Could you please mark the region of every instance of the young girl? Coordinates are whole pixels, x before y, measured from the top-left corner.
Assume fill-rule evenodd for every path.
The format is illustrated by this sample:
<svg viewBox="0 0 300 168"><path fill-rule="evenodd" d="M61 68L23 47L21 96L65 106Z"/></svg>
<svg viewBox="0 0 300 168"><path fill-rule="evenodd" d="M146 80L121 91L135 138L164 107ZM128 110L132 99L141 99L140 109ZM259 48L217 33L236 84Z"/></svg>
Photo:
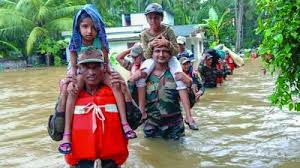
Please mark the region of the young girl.
<svg viewBox="0 0 300 168"><path fill-rule="evenodd" d="M146 87L145 89L146 83L146 78L153 70L155 66L154 60L152 58L152 51L153 47L164 46L169 46L173 56L168 63L173 77L177 79L175 73L183 71L180 64L176 57L177 53L177 46L176 37L174 31L168 26L162 24L163 16L163 11L162 6L156 3L152 3L147 6L145 12L146 18L150 28L145 30L141 34L141 40L144 50L145 50L144 55L146 59L141 66L140 71L132 75L131 80L133 81L137 80L138 94L139 104L142 114L142 118L144 121L147 117L145 110L145 104L146 102L145 97ZM190 110L190 104L186 85L182 81L176 80L177 89L179 92L182 104L184 109L187 114L187 123L191 123L194 122Z"/></svg>
<svg viewBox="0 0 300 168"><path fill-rule="evenodd" d="M92 46L102 50L105 64L107 69L109 69L109 64L108 53L109 49L104 24L100 15L95 7L91 4L87 4L80 9L74 18L73 25L73 31L69 47L70 53L70 59L68 71L68 76L78 80L76 82L69 84L68 88L69 92L68 99L66 105L65 127L64 132L63 140L58 149L61 153L66 154L71 153L71 141L70 137L71 133L71 127L72 118L75 106L75 101L78 93L83 86L82 85L81 77L80 72L77 68L77 55L86 48ZM120 85L111 85L108 73L105 77L104 83L112 88L114 95L116 99L117 105L119 111L122 124L125 135L128 139L136 138L136 133L131 129L126 120L125 103L124 97L120 89Z"/></svg>

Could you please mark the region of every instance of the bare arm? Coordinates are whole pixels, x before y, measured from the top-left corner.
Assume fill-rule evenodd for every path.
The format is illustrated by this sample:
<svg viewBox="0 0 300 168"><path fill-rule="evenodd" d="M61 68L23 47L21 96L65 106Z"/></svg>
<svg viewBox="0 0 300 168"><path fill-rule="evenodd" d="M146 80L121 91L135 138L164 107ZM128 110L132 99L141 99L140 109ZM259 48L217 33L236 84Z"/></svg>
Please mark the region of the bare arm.
<svg viewBox="0 0 300 168"><path fill-rule="evenodd" d="M126 55L128 55L130 53L130 49L131 48L127 49L124 51L120 53L116 56L116 60L122 65L124 63L124 59Z"/></svg>
<svg viewBox="0 0 300 168"><path fill-rule="evenodd" d="M75 51L70 51L70 58L71 70L71 74L69 75L74 76L75 75L76 77L77 71L77 55Z"/></svg>
<svg viewBox="0 0 300 168"><path fill-rule="evenodd" d="M109 64L108 51L107 49L103 48L102 49L103 56L104 60L104 63Z"/></svg>
<svg viewBox="0 0 300 168"><path fill-rule="evenodd" d="M132 101L132 97L128 88L124 79L118 72L114 71L115 72L112 72L110 77L111 83L120 83L121 87L121 90L124 95L125 99L125 102L130 102Z"/></svg>
<svg viewBox="0 0 300 168"><path fill-rule="evenodd" d="M65 112L66 107L67 95L67 88L68 84L72 81L72 78L67 78L60 81L60 92L57 103L56 110L58 112Z"/></svg>
<svg viewBox="0 0 300 168"><path fill-rule="evenodd" d="M60 94L58 100L56 108L57 113L58 112L65 112L66 105L67 95L65 94Z"/></svg>

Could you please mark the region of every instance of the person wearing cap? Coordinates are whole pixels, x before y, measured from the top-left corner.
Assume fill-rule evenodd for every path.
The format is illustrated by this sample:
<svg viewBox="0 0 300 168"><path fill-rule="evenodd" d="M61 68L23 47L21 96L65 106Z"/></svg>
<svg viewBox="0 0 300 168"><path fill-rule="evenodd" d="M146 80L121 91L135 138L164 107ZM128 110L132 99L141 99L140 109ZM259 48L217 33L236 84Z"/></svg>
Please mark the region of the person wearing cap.
<svg viewBox="0 0 300 168"><path fill-rule="evenodd" d="M146 99L146 103L145 110L147 114L147 118L144 124L143 132L146 138L150 137L154 138L159 137L166 139L172 139L177 140L184 135L184 126L182 114L181 112L179 92L176 88L175 80L172 75L168 66L168 63L171 58L171 52L168 46L153 47L153 58L155 62L155 66L153 71L148 78L146 82L147 84ZM190 113L190 106L187 113Z"/></svg>
<svg viewBox="0 0 300 168"><path fill-rule="evenodd" d="M194 55L191 51L186 48L186 38L182 36L178 36L176 42L177 40L178 47L178 51L177 58L178 60L183 57L184 57L188 58L191 63L194 61Z"/></svg>
<svg viewBox="0 0 300 168"><path fill-rule="evenodd" d="M88 57L89 55L87 54L96 54L91 51L97 51L98 49L94 47L90 46L91 47L87 47L80 54L82 58L78 61L77 65L79 66L79 70L80 74L77 78L77 80L71 82L75 83L76 83L77 87L77 90L69 81L68 90L68 94L65 107L65 126L64 131L63 138L58 148L58 151L63 154L67 154L71 153L72 149L71 136L71 126L73 113L75 106L75 100L79 93L83 88L82 77L83 79L82 74L84 74L84 67L82 70L82 64L92 62L92 63L99 62L99 59L93 58L85 59L81 59L85 56ZM110 77L108 73L104 73L105 77L104 77L102 82L113 89L113 93L118 105L119 105L118 103L122 104L123 108L122 109L118 106L118 110L122 124L122 128L125 136L128 139L133 139L137 137L136 133L134 131L130 126L127 121L126 114L126 108L125 99L123 94L120 89L116 90L117 89L111 86L113 86L117 84L117 83L112 84L111 82L108 82ZM102 51L98 51L102 58ZM116 96L116 92L118 93ZM106 69L107 71L107 66Z"/></svg>
<svg viewBox="0 0 300 168"><path fill-rule="evenodd" d="M127 49L120 53L116 56L116 60L120 63L121 66L127 70L130 71L130 75L131 75L137 71L140 67L143 60L143 49L141 45L142 44L137 43L132 46L132 47Z"/></svg>
<svg viewBox="0 0 300 168"><path fill-rule="evenodd" d="M141 64L144 59L143 54L143 49L140 43L135 43L131 48L127 49L120 53L116 56L116 60L120 63L120 65L128 71L130 72L130 76L131 78L132 74L142 72L137 70L141 69L140 68ZM133 82L129 80L127 82L131 95L132 95L135 102L138 102L137 97L137 91L136 82Z"/></svg>
<svg viewBox="0 0 300 168"><path fill-rule="evenodd" d="M188 94L195 94L189 99L194 98L195 103L196 102L199 101L201 95L202 96L204 94L204 90L205 90L204 86L202 83L201 79L198 75L198 72L197 74L190 70L191 63L189 59L185 57L181 57L179 61L181 64L185 76L183 76L185 79L186 80L183 80L189 87L190 85L189 92L194 92ZM198 127L195 121L188 123L186 120L185 122L189 127L190 129L194 130L198 130ZM189 84L189 80L193 81L191 82L193 83ZM192 114L188 114L191 115L192 117ZM185 78L189 78L187 79Z"/></svg>
<svg viewBox="0 0 300 168"><path fill-rule="evenodd" d="M147 116L145 112L145 108L146 80L147 76L149 76L153 70L155 66L155 62L152 58L153 50L156 47L167 46L170 51L171 58L169 59L168 66L174 79L176 78L176 72L183 72L179 62L176 58L177 52L178 54L177 48L176 37L173 29L169 26L162 24L163 18L163 11L162 6L156 3L151 3L146 7L145 11L145 15L148 23L150 27L144 30L141 34L141 41L144 51L144 55L146 59L142 64L138 73L133 74L130 79L132 81L137 81L139 105L143 115L144 120ZM183 104L184 109L188 111L190 104L188 97L187 86L180 80L176 80L177 91L179 90L180 97Z"/></svg>
<svg viewBox="0 0 300 168"><path fill-rule="evenodd" d="M92 47L96 48L101 50L105 63L108 72L113 71L113 70L109 65L109 61L108 57L109 47L104 23L101 16L94 5L90 4L86 4L75 14L73 22L73 29L70 43L68 48L70 52L67 52L70 56L67 76L75 80L68 83L68 89L75 96L82 89L81 85L82 81L81 82L82 78L78 68L78 56L81 52L87 48ZM106 73L105 84L111 87L115 96L117 100L117 105L120 112L121 117L125 134L129 139L136 137L131 129L127 125L126 117L125 116L126 112L124 100L124 96L120 90L120 84L116 83L112 86L109 80L109 73ZM70 152L70 133L71 131L69 127L70 124L65 124L64 135L58 150L63 154ZM72 111L75 102L70 101L73 100L68 98L67 99L65 107L66 111ZM66 117L65 116L66 123L71 123L71 116L69 113L65 113Z"/></svg>
<svg viewBox="0 0 300 168"><path fill-rule="evenodd" d="M75 104L74 112L72 118L71 127L72 133L69 133L72 140L72 150L65 154L65 159L68 164L77 167L93 167L95 160L103 166L108 166L112 168L116 168L125 162L128 156L128 141L124 134L114 95L111 88L104 84L104 80L106 71L101 51L94 48L88 48L80 54L79 53L78 64L83 83L83 88L76 97L69 94L68 97L74 99ZM67 148L71 148L71 143ZM66 113L72 113L67 111L66 111ZM58 104L62 104L59 101ZM63 101L64 99L59 100Z"/></svg>
<svg viewBox="0 0 300 168"><path fill-rule="evenodd" d="M204 93L205 89L201 79L198 74L199 73L193 73L193 71L189 71L191 70L189 68L191 63L189 59L185 57L183 57L178 61L180 61L183 71L186 75L192 79L192 85L191 87L195 95L196 100L198 101L201 95L202 96Z"/></svg>
<svg viewBox="0 0 300 168"><path fill-rule="evenodd" d="M207 88L213 88L217 87L217 71L216 66L212 64L213 60L213 56L207 52L205 52L204 55L204 64L198 67L200 68L199 71L204 84L204 87Z"/></svg>

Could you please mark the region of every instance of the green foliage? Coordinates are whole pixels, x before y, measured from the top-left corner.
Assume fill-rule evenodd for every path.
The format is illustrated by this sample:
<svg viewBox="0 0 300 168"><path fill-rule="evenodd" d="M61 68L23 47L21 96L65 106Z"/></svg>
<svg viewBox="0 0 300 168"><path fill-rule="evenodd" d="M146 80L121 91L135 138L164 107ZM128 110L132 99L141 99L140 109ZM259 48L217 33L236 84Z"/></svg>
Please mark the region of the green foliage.
<svg viewBox="0 0 300 168"><path fill-rule="evenodd" d="M118 64L118 60L117 62L116 57L117 54L118 53L114 52L109 55L110 63L113 65L117 65Z"/></svg>
<svg viewBox="0 0 300 168"><path fill-rule="evenodd" d="M218 44L220 43L220 39L219 36L223 27L224 27L225 23L226 23L224 19L225 17L230 11L229 9L226 9L222 15L220 19L219 19L218 15L215 10L214 8L210 8L209 13L209 19L204 19L205 23L206 21L206 26L208 29L209 34L213 36L214 43Z"/></svg>
<svg viewBox="0 0 300 168"><path fill-rule="evenodd" d="M290 110L300 111L300 49L299 45L300 41L300 1L295 2L295 0L256 0L260 14L260 18L258 20L258 27L257 32L262 34L263 38L262 42L259 47L259 53L264 56L272 55L272 57L264 57L270 71L277 76L276 85L273 93L271 97L272 102L280 107L288 106Z"/></svg>
<svg viewBox="0 0 300 168"><path fill-rule="evenodd" d="M261 36L255 33L255 29L257 28L257 21L258 15L256 11L257 7L255 1L255 0L246 1L244 0L245 6L244 5L245 14L244 12L243 33L243 37L244 39L243 44L243 48L253 48L258 46L260 41L261 41Z"/></svg>
<svg viewBox="0 0 300 168"><path fill-rule="evenodd" d="M0 39L0 58L4 58L8 59L13 60L17 59L22 56L22 54L20 50L13 44L8 42L2 41Z"/></svg>
<svg viewBox="0 0 300 168"><path fill-rule="evenodd" d="M61 66L62 64L60 56L61 54L61 50L67 47L68 43L67 42L62 40L56 41L52 39L46 38L40 44L38 48L40 53L46 56L46 55L53 56L54 58L54 65L57 66Z"/></svg>
<svg viewBox="0 0 300 168"><path fill-rule="evenodd" d="M38 42L43 40L43 38L51 37L58 39L58 34L62 31L71 30L72 26L72 18L74 14L81 6L82 2L77 1L73 0L19 0L13 1L5 0L0 2L0 39L3 41L16 44L15 46L21 49L22 52L29 56L32 52L38 46Z"/></svg>

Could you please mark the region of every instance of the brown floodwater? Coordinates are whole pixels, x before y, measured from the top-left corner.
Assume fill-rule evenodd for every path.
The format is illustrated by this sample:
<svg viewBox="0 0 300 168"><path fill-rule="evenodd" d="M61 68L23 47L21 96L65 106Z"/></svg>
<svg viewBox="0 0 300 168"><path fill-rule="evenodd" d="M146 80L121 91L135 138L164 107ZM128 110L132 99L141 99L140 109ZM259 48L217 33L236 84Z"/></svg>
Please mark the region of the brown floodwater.
<svg viewBox="0 0 300 168"><path fill-rule="evenodd" d="M270 167L295 168L300 167L300 117L298 113L279 110L269 104L268 97L271 93L274 86L274 79L269 75L262 75L258 62L247 62L245 66L236 70L231 80L225 82L221 88L211 89L206 90L205 94L193 110L196 121L199 126L200 131L192 131L186 128L186 136L179 141L168 141L160 139L145 139L140 128L138 130L138 138L130 141L129 147L130 155L123 167L130 168L187 168L210 167ZM48 116L52 113L58 91L58 82L65 74L65 67L61 68L53 68L31 69L0 72L0 167L35 167L39 168L46 167L60 168L65 166L62 155L57 152L58 143L53 141L48 137L46 129Z"/></svg>

